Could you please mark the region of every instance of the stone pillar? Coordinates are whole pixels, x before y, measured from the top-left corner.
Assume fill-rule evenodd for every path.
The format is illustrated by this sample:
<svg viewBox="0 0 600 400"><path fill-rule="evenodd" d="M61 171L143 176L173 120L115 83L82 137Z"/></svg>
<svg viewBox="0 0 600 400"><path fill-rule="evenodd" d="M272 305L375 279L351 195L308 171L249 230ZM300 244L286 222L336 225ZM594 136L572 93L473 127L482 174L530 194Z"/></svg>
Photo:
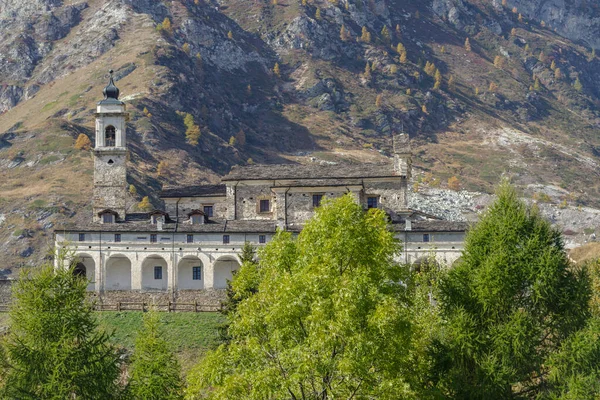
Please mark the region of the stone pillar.
<svg viewBox="0 0 600 400"><path fill-rule="evenodd" d="M140 291L142 288L142 268L143 258L140 254L136 253L135 258L131 260L131 286L132 290Z"/></svg>
<svg viewBox="0 0 600 400"><path fill-rule="evenodd" d="M214 287L214 265L216 261L215 257L210 257L208 261L205 265L205 269L204 274L205 280L204 285L205 283L205 289L213 289Z"/></svg>
<svg viewBox="0 0 600 400"><path fill-rule="evenodd" d="M167 262L167 266L168 282L167 288L168 292L173 294L175 291L177 286L176 281L176 267L178 258L177 255L172 253Z"/></svg>
<svg viewBox="0 0 600 400"><path fill-rule="evenodd" d="M104 293L104 284L105 262L104 258L100 252L96 253L93 258L95 265L95 292L99 294Z"/></svg>

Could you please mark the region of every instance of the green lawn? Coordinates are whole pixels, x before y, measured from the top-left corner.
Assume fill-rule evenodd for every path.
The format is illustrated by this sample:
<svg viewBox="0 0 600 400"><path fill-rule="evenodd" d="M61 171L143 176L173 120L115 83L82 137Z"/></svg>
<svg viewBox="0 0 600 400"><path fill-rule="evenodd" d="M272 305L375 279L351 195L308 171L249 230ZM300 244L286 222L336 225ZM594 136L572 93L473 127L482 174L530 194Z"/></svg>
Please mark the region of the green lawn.
<svg viewBox="0 0 600 400"><path fill-rule="evenodd" d="M214 348L218 345L218 328L225 320L222 314L216 313L161 313L160 315L166 337L175 352L177 353L183 368L184 372L197 363L207 350ZM118 346L133 350L137 332L142 325L143 313L134 311L118 312L103 311L97 313L100 327L113 334L111 341Z"/></svg>

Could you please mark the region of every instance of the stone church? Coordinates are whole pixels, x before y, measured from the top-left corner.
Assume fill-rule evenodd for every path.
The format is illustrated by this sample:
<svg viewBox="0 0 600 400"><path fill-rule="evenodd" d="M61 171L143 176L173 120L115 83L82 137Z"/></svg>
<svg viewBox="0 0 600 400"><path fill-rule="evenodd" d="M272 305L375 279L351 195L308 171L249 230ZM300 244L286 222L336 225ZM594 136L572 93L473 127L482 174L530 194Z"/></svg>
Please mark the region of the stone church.
<svg viewBox="0 0 600 400"><path fill-rule="evenodd" d="M440 261L451 263L458 258L463 247L466 224L444 221L407 207L408 185L411 173L411 155L406 135L395 135L392 160L387 164L369 164L301 165L295 164L235 166L218 184L181 187L164 190L159 194L165 208L147 212L128 212L126 202L128 194L126 163L128 114L111 75L110 82L104 90L104 99L97 104L95 133L93 199L93 219L84 225L66 225L55 230L56 247L68 246L79 260L75 272L85 275L90 281L88 289L102 295L123 300L144 294L172 301L210 296L218 298L239 266L238 256L245 241L259 247L269 242L278 228L300 233L304 223L310 218L323 199L339 197L349 192L365 208L382 208L390 216L392 228L402 243L403 249L399 262L416 264L433 254Z"/></svg>

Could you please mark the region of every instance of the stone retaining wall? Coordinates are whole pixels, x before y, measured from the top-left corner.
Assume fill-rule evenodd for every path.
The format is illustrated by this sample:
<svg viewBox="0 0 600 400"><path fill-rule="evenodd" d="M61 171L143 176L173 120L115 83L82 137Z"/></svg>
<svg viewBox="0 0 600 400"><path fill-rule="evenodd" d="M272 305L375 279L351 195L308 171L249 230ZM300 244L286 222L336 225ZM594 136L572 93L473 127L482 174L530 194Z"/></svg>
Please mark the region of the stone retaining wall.
<svg viewBox="0 0 600 400"><path fill-rule="evenodd" d="M13 280L0 280L0 304L7 304L11 302Z"/></svg>

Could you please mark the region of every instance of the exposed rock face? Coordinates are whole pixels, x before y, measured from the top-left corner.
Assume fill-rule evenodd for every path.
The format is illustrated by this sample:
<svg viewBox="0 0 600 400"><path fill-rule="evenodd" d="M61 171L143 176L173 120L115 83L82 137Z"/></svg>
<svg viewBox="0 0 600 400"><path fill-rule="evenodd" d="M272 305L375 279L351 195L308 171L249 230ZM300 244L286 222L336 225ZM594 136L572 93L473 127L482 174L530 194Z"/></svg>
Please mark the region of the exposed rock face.
<svg viewBox="0 0 600 400"><path fill-rule="evenodd" d="M588 46L596 48L600 48L600 13L595 3L583 0L508 0L509 7L517 7L518 11L528 18L538 21L543 21L552 28L556 28L560 34L572 40L584 43Z"/></svg>

